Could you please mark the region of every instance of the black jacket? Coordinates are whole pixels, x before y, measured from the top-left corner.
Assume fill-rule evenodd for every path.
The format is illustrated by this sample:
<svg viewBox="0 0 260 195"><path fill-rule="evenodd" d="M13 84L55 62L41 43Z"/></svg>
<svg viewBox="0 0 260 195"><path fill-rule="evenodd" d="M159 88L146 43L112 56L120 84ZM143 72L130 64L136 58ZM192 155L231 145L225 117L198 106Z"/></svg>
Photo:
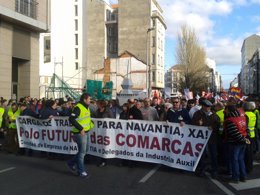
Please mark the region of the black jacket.
<svg viewBox="0 0 260 195"><path fill-rule="evenodd" d="M135 106L134 106L130 108L129 111L129 119L142 120L143 120L143 118L141 110L140 110Z"/></svg>

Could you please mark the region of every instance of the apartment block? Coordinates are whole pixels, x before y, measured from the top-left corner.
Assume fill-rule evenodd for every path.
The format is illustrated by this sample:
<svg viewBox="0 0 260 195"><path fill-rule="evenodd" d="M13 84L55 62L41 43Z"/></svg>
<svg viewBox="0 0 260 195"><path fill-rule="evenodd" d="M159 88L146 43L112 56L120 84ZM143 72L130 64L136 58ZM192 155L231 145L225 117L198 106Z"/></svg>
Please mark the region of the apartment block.
<svg viewBox="0 0 260 195"><path fill-rule="evenodd" d="M88 30L87 37L88 41L87 58L87 69L91 70L87 77L93 79L93 74L90 73L103 67L104 59L109 58L115 58L126 51L131 53L147 64L147 72L149 69L148 79L151 84L152 89L160 89L164 88L164 71L165 35L166 25L162 16L163 11L156 0L149 0L145 1L135 0L118 0L118 4L114 5L110 5L103 1L95 0L88 0Z"/></svg>
<svg viewBox="0 0 260 195"><path fill-rule="evenodd" d="M147 74L144 75L146 81L143 89L146 89L148 85L148 80L151 85L152 89L160 89L164 88L164 74L165 32L166 26L162 14L162 10L156 0L147 0L143 1L137 0L118 0L118 4L110 4L104 0L73 0L67 1L51 0L51 26L50 33L41 36L41 54L40 71L42 91L41 96L44 96L44 90L46 89L51 77L54 73L65 81L72 89L82 89L87 79L96 80L94 72L104 68L106 59L113 59L118 58L126 51L132 54L146 65ZM46 42L50 41L50 51L46 54ZM100 79L104 81L108 77Z"/></svg>
<svg viewBox="0 0 260 195"><path fill-rule="evenodd" d="M249 77L249 94L259 96L260 92L260 45L259 47L254 53L250 60L248 61Z"/></svg>
<svg viewBox="0 0 260 195"><path fill-rule="evenodd" d="M250 70L248 64L249 60L253 57L253 55L260 46L260 36L255 34L246 38L243 43L241 50L241 60L242 65L241 70L241 81L240 86L244 94L246 95L250 94L250 90L249 92L250 87L249 84L250 86L249 80L250 82Z"/></svg>
<svg viewBox="0 0 260 195"><path fill-rule="evenodd" d="M49 2L48 0L43 0L39 1L33 0L0 0L0 88L1 90L0 95L8 99L12 98L16 99L25 96L39 97L39 36L40 32L46 32L48 28L48 14L47 10Z"/></svg>

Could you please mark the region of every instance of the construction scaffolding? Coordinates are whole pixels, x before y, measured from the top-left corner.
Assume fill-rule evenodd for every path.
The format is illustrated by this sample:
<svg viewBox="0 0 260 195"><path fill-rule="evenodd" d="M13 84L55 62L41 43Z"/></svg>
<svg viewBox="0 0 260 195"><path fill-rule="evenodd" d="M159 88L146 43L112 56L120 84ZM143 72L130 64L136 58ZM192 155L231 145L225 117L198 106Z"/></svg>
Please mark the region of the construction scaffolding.
<svg viewBox="0 0 260 195"><path fill-rule="evenodd" d="M82 92L82 89L74 88L72 88L69 84L64 81L59 77L55 74L54 73L51 79L50 85L47 87L46 92L46 97L48 98L52 98L54 99L58 98L62 98L66 96L67 95L75 100L77 100L79 99Z"/></svg>

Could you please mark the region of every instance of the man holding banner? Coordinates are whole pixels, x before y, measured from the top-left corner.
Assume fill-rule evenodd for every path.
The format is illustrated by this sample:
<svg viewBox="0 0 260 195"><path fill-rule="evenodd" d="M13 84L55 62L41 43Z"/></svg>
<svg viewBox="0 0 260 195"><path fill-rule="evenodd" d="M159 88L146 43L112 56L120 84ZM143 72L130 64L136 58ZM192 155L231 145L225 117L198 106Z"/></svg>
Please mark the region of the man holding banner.
<svg viewBox="0 0 260 195"><path fill-rule="evenodd" d="M80 177L84 178L88 176L88 173L86 171L84 163L84 158L86 154L87 150L88 140L88 134L87 136L88 131L92 129L94 126L93 122L91 120L90 115L91 115L89 107L90 103L90 95L86 93L85 93L81 96L79 104L77 103L69 119L71 123L74 127L73 126L72 131L74 136L74 140L77 144L78 150L77 154L70 160L67 163L70 170L74 173L78 173Z"/></svg>

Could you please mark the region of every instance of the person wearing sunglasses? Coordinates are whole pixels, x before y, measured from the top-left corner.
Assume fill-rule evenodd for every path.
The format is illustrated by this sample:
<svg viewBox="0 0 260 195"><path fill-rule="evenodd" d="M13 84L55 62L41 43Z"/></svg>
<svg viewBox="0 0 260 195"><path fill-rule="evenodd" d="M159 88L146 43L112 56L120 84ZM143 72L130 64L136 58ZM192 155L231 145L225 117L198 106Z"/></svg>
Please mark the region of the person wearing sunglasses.
<svg viewBox="0 0 260 195"><path fill-rule="evenodd" d="M178 123L182 126L185 124L190 124L191 120L188 112L185 108L181 108L180 103L180 99L178 97L174 97L172 100L172 108L167 111L167 116L166 118L168 122Z"/></svg>

